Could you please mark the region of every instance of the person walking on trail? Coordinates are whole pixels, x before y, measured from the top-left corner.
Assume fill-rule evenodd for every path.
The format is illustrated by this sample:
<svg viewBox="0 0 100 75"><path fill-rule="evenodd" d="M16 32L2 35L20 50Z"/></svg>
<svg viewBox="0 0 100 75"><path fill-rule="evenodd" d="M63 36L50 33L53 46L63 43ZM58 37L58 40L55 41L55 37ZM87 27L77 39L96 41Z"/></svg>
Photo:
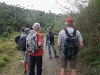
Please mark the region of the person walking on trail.
<svg viewBox="0 0 100 75"><path fill-rule="evenodd" d="M31 28L25 28L24 31L24 35L22 36L25 36L25 48L23 49L25 49L23 53L23 57L24 65L24 73L27 73L29 69L29 63L30 59L26 49L26 39L29 33L30 29Z"/></svg>
<svg viewBox="0 0 100 75"><path fill-rule="evenodd" d="M41 32L41 27L39 23L34 23L32 27L33 28L33 30L32 29L28 36L26 41L27 41L27 48L28 50L27 50L30 57L30 68L29 68L29 72L28 75L35 75L36 74L36 75L42 75L42 56L43 56L44 52L43 52L43 42L44 42L43 37ZM36 73L35 73L35 66L36 66ZM32 41L30 41L32 39ZM36 33L36 36L35 36ZM30 37L33 37L33 38ZM33 41L35 41L33 42ZM34 36L35 36L35 37ZM37 37L37 38L36 38ZM30 39L31 38L31 39ZM37 43L36 42L37 42ZM36 44L35 43L36 43ZM37 46L36 46L37 45Z"/></svg>
<svg viewBox="0 0 100 75"><path fill-rule="evenodd" d="M20 51L20 53L22 58L21 62L25 62L23 61L24 57L24 52L26 51L26 47L22 47L18 44L20 44L20 39L24 34L25 36L25 31L24 33L25 27L22 27L21 30L21 32L18 38L17 37L17 42L18 48ZM20 47L19 48L19 46L20 46Z"/></svg>
<svg viewBox="0 0 100 75"><path fill-rule="evenodd" d="M65 25L66 25L65 28L66 29L64 29L59 32L58 41L58 48L60 52L61 56L61 71L60 75L68 75L66 74L65 73L65 69L67 66L68 60L70 62L71 74L72 75L77 75L76 68L76 57L79 50L79 49L83 47L83 41L82 43L83 40L80 32L74 28L74 26L75 24L73 19L72 18L68 18L67 20L66 18Z"/></svg>
<svg viewBox="0 0 100 75"><path fill-rule="evenodd" d="M19 35L15 38L15 42L17 43L17 47L19 51L20 49L20 54L22 58L21 62L23 62L24 68L24 69L23 73L27 73L29 65L29 57L26 51L26 37L27 37L30 30L29 28L22 27L21 30L21 34Z"/></svg>
<svg viewBox="0 0 100 75"><path fill-rule="evenodd" d="M57 48L55 47L54 36L54 35L58 35L58 34L53 32L51 28L52 27L47 28L48 31L46 37L46 44L48 51L48 56L51 60L52 58L51 51L51 47L52 47L54 52L54 56L57 58L58 57L57 54Z"/></svg>

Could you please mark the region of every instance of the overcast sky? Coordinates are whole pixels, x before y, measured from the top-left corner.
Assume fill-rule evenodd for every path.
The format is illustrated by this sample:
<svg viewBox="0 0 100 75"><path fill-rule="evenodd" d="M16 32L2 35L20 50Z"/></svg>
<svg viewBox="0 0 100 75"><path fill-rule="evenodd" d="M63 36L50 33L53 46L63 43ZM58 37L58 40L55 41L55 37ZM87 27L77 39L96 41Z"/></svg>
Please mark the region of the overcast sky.
<svg viewBox="0 0 100 75"><path fill-rule="evenodd" d="M19 4L23 7L31 9L41 10L47 12L51 11L53 13L59 14L57 13L62 13L64 12L60 9L58 8L60 8L58 4L57 6L56 0L0 0L0 2L5 2L6 4L10 4L14 5ZM65 0L61 0L63 1Z"/></svg>

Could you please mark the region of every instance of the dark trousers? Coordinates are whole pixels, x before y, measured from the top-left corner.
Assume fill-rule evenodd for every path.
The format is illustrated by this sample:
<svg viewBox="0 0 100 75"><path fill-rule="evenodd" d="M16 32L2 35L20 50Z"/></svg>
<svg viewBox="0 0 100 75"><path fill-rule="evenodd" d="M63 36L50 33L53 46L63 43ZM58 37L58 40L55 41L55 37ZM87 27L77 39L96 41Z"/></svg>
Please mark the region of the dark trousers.
<svg viewBox="0 0 100 75"><path fill-rule="evenodd" d="M34 74L38 75L42 75L42 56L38 56L32 57L31 55L30 60L30 64L29 75L36 75ZM35 74L35 67L36 65L36 70L37 72Z"/></svg>

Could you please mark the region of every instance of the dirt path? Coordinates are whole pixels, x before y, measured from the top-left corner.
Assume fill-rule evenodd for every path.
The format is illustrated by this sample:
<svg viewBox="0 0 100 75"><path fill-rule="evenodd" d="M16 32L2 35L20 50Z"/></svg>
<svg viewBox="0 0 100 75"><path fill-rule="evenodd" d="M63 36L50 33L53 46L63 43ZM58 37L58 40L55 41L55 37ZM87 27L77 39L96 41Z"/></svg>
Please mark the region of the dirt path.
<svg viewBox="0 0 100 75"><path fill-rule="evenodd" d="M53 52L52 50L52 52L53 58L51 59L48 58L48 53L46 47L45 50L44 48L45 52L43 60L43 75L60 75L60 58L55 58ZM68 69L66 71L68 75L70 75L70 69L69 68L70 66L68 64ZM80 70L77 70L78 74L78 75L82 75Z"/></svg>
<svg viewBox="0 0 100 75"><path fill-rule="evenodd" d="M42 75L60 75L60 58L55 58L52 50L52 54L53 58L51 59L48 58L48 53L46 47L44 49L43 64L43 71ZM18 52L17 54L13 60L15 61L10 62L12 63L7 66L9 67L5 69L4 72L0 73L0 75L26 75L24 74L23 73L23 65L20 58ZM82 75L83 74L79 74L80 72L79 73L78 71L78 75ZM69 69L68 72L70 72ZM69 75L69 74L68 73L68 75Z"/></svg>
<svg viewBox="0 0 100 75"><path fill-rule="evenodd" d="M49 59L48 57L48 53L46 47L45 50L44 48L45 52L43 60L43 75L59 75L60 69L60 62L59 58L55 58L52 50L52 57L53 55L52 59Z"/></svg>

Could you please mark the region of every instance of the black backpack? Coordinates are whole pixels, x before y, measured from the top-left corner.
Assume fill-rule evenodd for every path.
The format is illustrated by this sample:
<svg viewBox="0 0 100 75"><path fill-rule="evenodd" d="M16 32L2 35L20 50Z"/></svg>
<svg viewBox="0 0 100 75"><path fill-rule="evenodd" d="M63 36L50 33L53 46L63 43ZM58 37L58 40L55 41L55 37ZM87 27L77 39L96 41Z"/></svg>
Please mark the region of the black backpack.
<svg viewBox="0 0 100 75"><path fill-rule="evenodd" d="M17 45L18 43L18 41L20 37L20 35L19 35L15 37L15 41Z"/></svg>
<svg viewBox="0 0 100 75"><path fill-rule="evenodd" d="M22 38L20 35L20 37L17 44L18 46L18 50L19 48L22 52L23 50L26 51L26 36L22 36Z"/></svg>
<svg viewBox="0 0 100 75"><path fill-rule="evenodd" d="M67 37L64 42L63 52L66 57L76 57L76 56L78 52L78 48L79 50L78 45L79 47L78 39L76 35L76 32L75 28L71 36L70 34L69 34L67 29L64 29L67 36Z"/></svg>

